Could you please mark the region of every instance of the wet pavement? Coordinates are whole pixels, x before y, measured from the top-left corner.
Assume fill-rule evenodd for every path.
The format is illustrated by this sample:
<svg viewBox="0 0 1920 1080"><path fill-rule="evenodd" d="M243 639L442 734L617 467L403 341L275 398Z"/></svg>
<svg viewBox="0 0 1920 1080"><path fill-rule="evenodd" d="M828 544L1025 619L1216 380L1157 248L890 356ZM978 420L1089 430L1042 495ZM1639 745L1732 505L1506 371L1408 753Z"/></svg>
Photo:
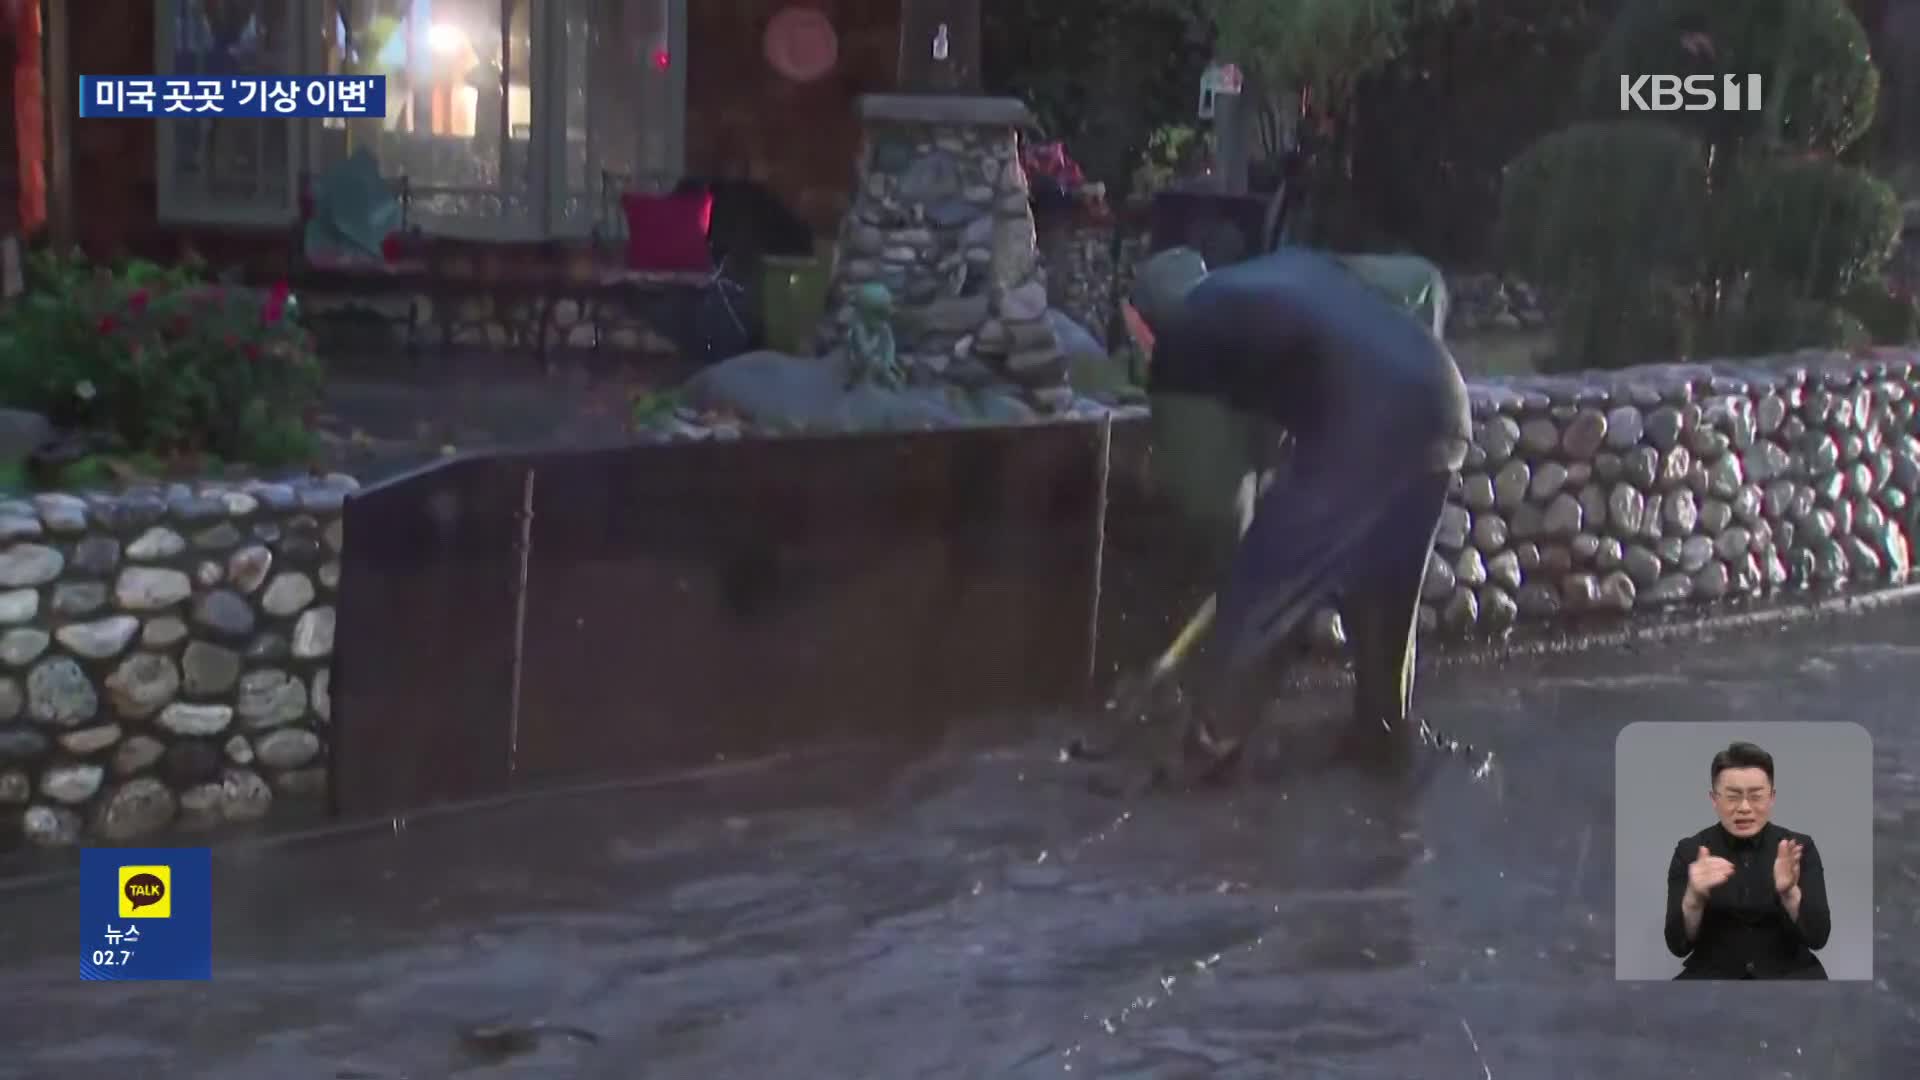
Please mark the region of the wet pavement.
<svg viewBox="0 0 1920 1080"><path fill-rule="evenodd" d="M167 1077L392 1080L427 1077L906 1078L1041 1077L1732 1078L1911 1076L1920 1046L1920 726L1920 609L1906 608L1661 645L1443 669L1422 682L1422 705L1435 723L1497 749L1505 767L1483 783L1452 767L1411 786L1341 770L1266 768L1232 791L1122 802L1090 793L1085 766L1058 763L1052 733L979 732L936 753L850 752L698 781L544 799L336 838L231 850L216 862L216 980L203 985L79 982L72 884L0 892L0 1077ZM1860 721L1874 734L1877 755L1876 982L1819 984L1618 984L1613 981L1612 764L1615 735L1627 722L1656 718ZM1295 700L1290 716L1333 716L1340 700L1324 692Z"/></svg>

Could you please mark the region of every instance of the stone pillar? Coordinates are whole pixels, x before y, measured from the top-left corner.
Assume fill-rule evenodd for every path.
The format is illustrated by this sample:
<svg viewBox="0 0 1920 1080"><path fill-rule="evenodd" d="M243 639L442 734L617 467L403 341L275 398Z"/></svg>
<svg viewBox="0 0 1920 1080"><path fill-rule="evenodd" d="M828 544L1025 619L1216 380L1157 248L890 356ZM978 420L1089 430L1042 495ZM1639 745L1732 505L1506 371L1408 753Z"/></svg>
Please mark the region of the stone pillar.
<svg viewBox="0 0 1920 1080"><path fill-rule="evenodd" d="M1097 215L1078 208L1039 213L1037 220L1039 246L1051 305L1082 325L1101 345L1109 345L1109 331L1116 317L1115 295L1116 269L1114 253L1115 223L1109 215Z"/></svg>
<svg viewBox="0 0 1920 1080"><path fill-rule="evenodd" d="M1031 120L1025 106L1016 99L941 95L867 95L857 103L864 130L855 192L837 241L820 344L824 352L843 346L851 314L846 302L852 288L874 281L887 286L896 303L895 333L901 357L915 381L978 387L1011 382L1042 408L1061 409L1071 404L1065 361L1048 320L1047 288L1040 266L1026 179L1018 158L1018 134Z"/></svg>

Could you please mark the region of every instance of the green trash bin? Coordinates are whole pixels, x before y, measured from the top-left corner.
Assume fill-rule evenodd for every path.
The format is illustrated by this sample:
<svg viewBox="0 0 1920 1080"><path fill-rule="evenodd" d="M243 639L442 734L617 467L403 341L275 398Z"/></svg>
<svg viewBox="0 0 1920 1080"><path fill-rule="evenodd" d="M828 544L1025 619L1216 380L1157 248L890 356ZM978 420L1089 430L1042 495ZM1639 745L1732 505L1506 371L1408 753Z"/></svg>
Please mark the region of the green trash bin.
<svg viewBox="0 0 1920 1080"><path fill-rule="evenodd" d="M824 310L827 284L825 262L816 256L769 256L762 258L762 311L767 347L791 355L809 355L812 351L814 335Z"/></svg>

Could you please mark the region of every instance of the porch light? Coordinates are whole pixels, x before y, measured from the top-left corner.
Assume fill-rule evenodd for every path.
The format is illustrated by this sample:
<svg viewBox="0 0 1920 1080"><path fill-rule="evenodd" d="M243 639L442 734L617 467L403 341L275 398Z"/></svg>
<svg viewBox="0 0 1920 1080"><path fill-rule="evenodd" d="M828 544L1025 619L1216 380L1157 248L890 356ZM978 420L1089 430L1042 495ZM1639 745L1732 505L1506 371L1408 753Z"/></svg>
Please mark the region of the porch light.
<svg viewBox="0 0 1920 1080"><path fill-rule="evenodd" d="M471 50L471 43L466 33L458 27L447 23L435 23L428 28L428 47L434 53L443 57L450 57Z"/></svg>

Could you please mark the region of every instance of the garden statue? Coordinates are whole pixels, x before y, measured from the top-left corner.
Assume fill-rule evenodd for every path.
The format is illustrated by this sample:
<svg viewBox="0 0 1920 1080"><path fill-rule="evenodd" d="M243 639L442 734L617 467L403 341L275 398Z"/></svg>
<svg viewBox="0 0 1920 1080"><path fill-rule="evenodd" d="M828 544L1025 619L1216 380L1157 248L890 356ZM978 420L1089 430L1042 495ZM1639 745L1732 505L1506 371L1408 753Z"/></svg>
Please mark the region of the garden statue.
<svg viewBox="0 0 1920 1080"><path fill-rule="evenodd" d="M906 383L905 374L898 361L891 319L893 314L893 298L886 286L877 282L869 282L854 289L849 301L853 318L848 337L847 384L849 388L863 382L877 383L889 389L898 389Z"/></svg>

